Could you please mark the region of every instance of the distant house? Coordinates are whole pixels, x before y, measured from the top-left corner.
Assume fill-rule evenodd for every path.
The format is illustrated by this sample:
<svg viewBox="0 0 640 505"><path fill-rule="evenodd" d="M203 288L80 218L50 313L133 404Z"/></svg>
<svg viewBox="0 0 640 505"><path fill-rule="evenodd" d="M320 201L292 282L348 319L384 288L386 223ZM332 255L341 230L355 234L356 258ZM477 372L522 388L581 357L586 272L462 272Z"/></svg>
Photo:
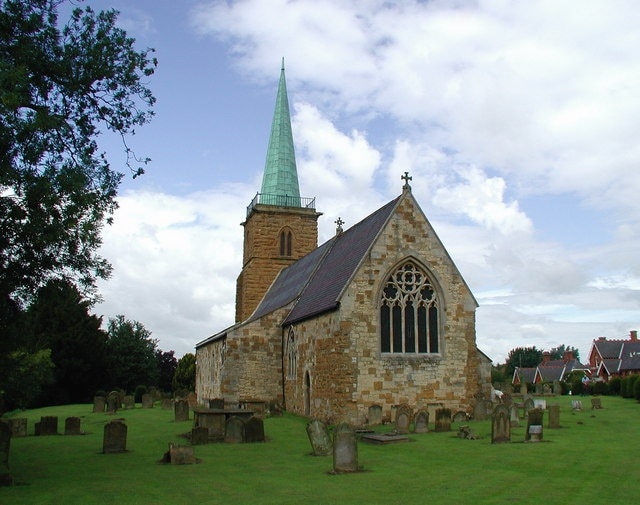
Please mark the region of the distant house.
<svg viewBox="0 0 640 505"><path fill-rule="evenodd" d="M612 377L621 377L633 374L640 374L640 342L637 337L637 330L632 330L627 340L620 339L616 340L609 340L603 337L594 340L589 355L589 364L595 376L602 380L607 381Z"/></svg>
<svg viewBox="0 0 640 505"><path fill-rule="evenodd" d="M530 368L516 367L512 380L512 385L518 385L524 383L532 383L534 384L546 382L563 381L572 371L582 371L586 373L590 373L590 368L582 364L579 360L575 358L572 351L566 351L562 359L552 360L549 352L545 351L542 357L542 361L536 368Z"/></svg>

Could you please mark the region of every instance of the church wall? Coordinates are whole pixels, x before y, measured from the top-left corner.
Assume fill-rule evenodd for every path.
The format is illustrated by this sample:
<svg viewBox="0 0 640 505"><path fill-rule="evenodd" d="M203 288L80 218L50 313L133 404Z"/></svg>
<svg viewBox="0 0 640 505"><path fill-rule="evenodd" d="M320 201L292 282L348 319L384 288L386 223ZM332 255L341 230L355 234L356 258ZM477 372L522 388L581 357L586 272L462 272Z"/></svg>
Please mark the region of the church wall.
<svg viewBox="0 0 640 505"><path fill-rule="evenodd" d="M224 348L226 345L226 339L220 339L205 346L196 349L196 394L200 404L206 405L206 399L221 398L222 396L220 385L220 374L222 369Z"/></svg>

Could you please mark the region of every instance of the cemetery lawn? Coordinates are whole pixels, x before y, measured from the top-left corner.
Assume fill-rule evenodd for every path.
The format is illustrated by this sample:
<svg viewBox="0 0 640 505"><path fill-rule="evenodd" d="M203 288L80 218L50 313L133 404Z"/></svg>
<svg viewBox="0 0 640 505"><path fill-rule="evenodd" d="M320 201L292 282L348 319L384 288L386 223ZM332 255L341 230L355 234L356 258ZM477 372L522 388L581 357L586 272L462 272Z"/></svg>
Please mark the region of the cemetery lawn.
<svg viewBox="0 0 640 505"><path fill-rule="evenodd" d="M172 410L139 408L121 411L114 416L91 413L92 405L71 405L14 413L14 417L28 417L28 437L12 438L9 463L15 486L0 488L0 505L77 504L121 505L294 504L382 504L386 505L533 504L637 503L640 499L637 463L640 447L640 403L615 397L602 397L603 410L590 410L590 398L583 398L584 411L571 412L571 396L547 398L547 405L560 404L560 429L548 429L546 412L543 443L524 443L525 425L512 429L511 443L491 445L491 421L466 422L482 438L473 441L457 438L457 423L446 433L410 434L411 442L381 446L358 442L358 456L361 473L332 475L332 457L313 457L305 428L308 420L288 414L265 420L266 443L233 445L220 443L194 447L198 465L173 466L158 463L170 443L189 444L181 435L191 430L191 421L175 423ZM128 434L126 453L102 455L103 426L114 417L126 419ZM65 417L80 416L83 435L34 437L34 424L44 415L59 416L59 431L63 433ZM377 431L390 431L390 426L380 426Z"/></svg>

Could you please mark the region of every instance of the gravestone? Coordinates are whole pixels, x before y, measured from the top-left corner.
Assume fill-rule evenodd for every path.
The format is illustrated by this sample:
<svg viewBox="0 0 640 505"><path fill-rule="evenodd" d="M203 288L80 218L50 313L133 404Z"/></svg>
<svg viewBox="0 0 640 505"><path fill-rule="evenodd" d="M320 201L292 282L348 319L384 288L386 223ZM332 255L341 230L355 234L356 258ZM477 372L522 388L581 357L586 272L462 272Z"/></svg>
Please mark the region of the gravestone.
<svg viewBox="0 0 640 505"><path fill-rule="evenodd" d="M9 458L10 444L12 435L12 431L8 424L0 421L0 486L10 486L14 482L9 469Z"/></svg>
<svg viewBox="0 0 640 505"><path fill-rule="evenodd" d="M528 411L527 420L527 427L525 435L525 442L537 442L542 441L543 437L543 419L544 411L541 409L532 409Z"/></svg>
<svg viewBox="0 0 640 505"><path fill-rule="evenodd" d="M506 405L500 404L495 407L492 418L492 442L493 444L510 442L511 436L510 427L511 429L510 414L510 410Z"/></svg>
<svg viewBox="0 0 640 505"><path fill-rule="evenodd" d="M191 432L191 445L203 445L208 444L209 440L209 431L207 427L194 427Z"/></svg>
<svg viewBox="0 0 640 505"><path fill-rule="evenodd" d="M518 427L520 426L519 413L519 408L514 404L512 404L510 408L510 423L511 427Z"/></svg>
<svg viewBox="0 0 640 505"><path fill-rule="evenodd" d="M382 406L378 405L371 405L368 409L368 425L377 425L382 424Z"/></svg>
<svg viewBox="0 0 640 505"><path fill-rule="evenodd" d="M107 413L115 414L119 410L120 404L120 395L118 391L113 391L108 394L106 401L106 409Z"/></svg>
<svg viewBox="0 0 640 505"><path fill-rule="evenodd" d="M435 432L446 432L451 430L451 410L443 408L436 410L435 421Z"/></svg>
<svg viewBox="0 0 640 505"><path fill-rule="evenodd" d="M240 417L236 416L232 416L226 420L225 427L224 442L229 443L241 443L245 442L245 421Z"/></svg>
<svg viewBox="0 0 640 505"><path fill-rule="evenodd" d="M162 409L167 410L171 409L174 405L173 404L173 400L169 398L165 398L161 399L161 407Z"/></svg>
<svg viewBox="0 0 640 505"><path fill-rule="evenodd" d="M463 425L465 426L460 426L457 434L458 438L472 440L476 440L479 438L478 437L475 433L468 425Z"/></svg>
<svg viewBox="0 0 640 505"><path fill-rule="evenodd" d="M79 417L69 417L65 419L65 428L64 435L81 435L80 425L81 427L81 421Z"/></svg>
<svg viewBox="0 0 640 505"><path fill-rule="evenodd" d="M597 397L598 398L593 398L591 399L592 409L602 409L602 407L601 398Z"/></svg>
<svg viewBox="0 0 640 505"><path fill-rule="evenodd" d="M534 401L531 397L527 397L524 401L523 407L524 413L525 417L529 411L535 408Z"/></svg>
<svg viewBox="0 0 640 505"><path fill-rule="evenodd" d="M428 424L429 424L429 412L425 410L421 410L416 413L414 424L414 432L419 434L421 433L425 433L429 432Z"/></svg>
<svg viewBox="0 0 640 505"><path fill-rule="evenodd" d="M453 422L455 423L459 423L466 422L468 419L467 413L463 411L458 411L454 414L453 418Z"/></svg>
<svg viewBox="0 0 640 505"><path fill-rule="evenodd" d="M307 425L306 429L309 440L312 446L313 455L318 456L326 456L330 454L332 449L332 444L326 424L322 421L318 419L312 419Z"/></svg>
<svg viewBox="0 0 640 505"><path fill-rule="evenodd" d="M93 406L93 412L96 413L101 413L105 412L105 404L106 400L105 397L101 396L96 396L94 397Z"/></svg>
<svg viewBox="0 0 640 505"><path fill-rule="evenodd" d="M12 433L12 437L23 437L27 435L27 418L11 418L6 420L6 421L10 428Z"/></svg>
<svg viewBox="0 0 640 505"><path fill-rule="evenodd" d="M218 409L224 409L225 407L225 403L223 398L217 398L213 399L209 399L208 401L209 405L209 408Z"/></svg>
<svg viewBox="0 0 640 505"><path fill-rule="evenodd" d="M405 404L397 406L396 415L396 432L400 434L408 434L410 430L410 426L412 415L412 408Z"/></svg>
<svg viewBox="0 0 640 505"><path fill-rule="evenodd" d="M189 420L189 405L187 401L183 399L175 400L174 407L175 422L181 422Z"/></svg>
<svg viewBox="0 0 640 505"><path fill-rule="evenodd" d="M562 383L558 380L554 380L553 385L553 394L556 395L562 395Z"/></svg>
<svg viewBox="0 0 640 505"><path fill-rule="evenodd" d="M190 408L192 409L197 407L197 395L193 392L192 392L188 394L186 398Z"/></svg>
<svg viewBox="0 0 640 505"><path fill-rule="evenodd" d="M551 429L555 429L560 428L560 405L550 405L548 408L549 415L548 416L548 427Z"/></svg>
<svg viewBox="0 0 640 505"><path fill-rule="evenodd" d="M486 402L484 398L478 398L475 403L473 413L474 420L482 421L487 419L487 411Z"/></svg>
<svg viewBox="0 0 640 505"><path fill-rule="evenodd" d="M336 473L341 473L354 472L358 471L358 457L357 444L355 431L348 423L341 423L335 427L333 445L333 471Z"/></svg>
<svg viewBox="0 0 640 505"><path fill-rule="evenodd" d="M154 404L153 395L149 393L146 394L143 394L141 398L142 404L142 408L153 408L153 402Z"/></svg>
<svg viewBox="0 0 640 505"><path fill-rule="evenodd" d="M579 400L572 400L572 409L577 411L581 411L582 409L582 402Z"/></svg>
<svg viewBox="0 0 640 505"><path fill-rule="evenodd" d="M124 422L117 420L113 420L105 425L103 439L103 453L105 454L126 452L127 431L127 427Z"/></svg>
<svg viewBox="0 0 640 505"><path fill-rule="evenodd" d="M196 460L193 446L179 445L169 443L169 460L172 465L178 465L195 464Z"/></svg>
<svg viewBox="0 0 640 505"><path fill-rule="evenodd" d="M264 422L262 418L257 416L253 416L247 420L245 426L245 440L247 443L264 442L265 440L264 426Z"/></svg>
<svg viewBox="0 0 640 505"><path fill-rule="evenodd" d="M535 399L533 400L534 404L534 408L541 409L545 409L547 408L546 401L545 399Z"/></svg>
<svg viewBox="0 0 640 505"><path fill-rule="evenodd" d="M35 436L58 435L58 416L42 416L40 422L35 423Z"/></svg>
<svg viewBox="0 0 640 505"><path fill-rule="evenodd" d="M135 397L132 395L125 395L123 398L123 408L126 409L131 409L135 408Z"/></svg>

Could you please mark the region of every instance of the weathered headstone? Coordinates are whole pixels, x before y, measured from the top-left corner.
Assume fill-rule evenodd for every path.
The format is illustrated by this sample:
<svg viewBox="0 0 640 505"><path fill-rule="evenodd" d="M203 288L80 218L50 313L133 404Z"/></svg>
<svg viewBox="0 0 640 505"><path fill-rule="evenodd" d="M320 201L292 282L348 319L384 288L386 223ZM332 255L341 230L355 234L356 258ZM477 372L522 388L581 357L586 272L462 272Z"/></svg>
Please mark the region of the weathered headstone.
<svg viewBox="0 0 640 505"><path fill-rule="evenodd" d="M510 423L511 427L518 427L520 426L519 413L519 408L514 404L512 404L510 408Z"/></svg>
<svg viewBox="0 0 640 505"><path fill-rule="evenodd" d="M459 427L457 435L458 437L463 439L474 440L478 439L478 437L472 429L468 425L464 425Z"/></svg>
<svg viewBox="0 0 640 505"><path fill-rule="evenodd" d="M125 395L123 398L123 405L124 409L131 409L135 408L135 397L132 395Z"/></svg>
<svg viewBox="0 0 640 505"><path fill-rule="evenodd" d="M446 432L451 430L451 410L449 409L444 408L436 410L435 423L435 432Z"/></svg>
<svg viewBox="0 0 640 505"><path fill-rule="evenodd" d="M535 408L534 401L531 397L527 397L524 401L523 408L525 416L526 416L529 411Z"/></svg>
<svg viewBox="0 0 640 505"><path fill-rule="evenodd" d="M227 443L241 443L245 442L245 420L240 417L236 416L231 416L226 421L225 426L225 430L224 441Z"/></svg>
<svg viewBox="0 0 640 505"><path fill-rule="evenodd" d="M40 422L35 423L35 429L34 431L36 436L57 435L58 433L58 416L42 416Z"/></svg>
<svg viewBox="0 0 640 505"><path fill-rule="evenodd" d="M534 404L534 408L541 409L545 409L547 408L546 401L545 399L535 399L533 400Z"/></svg>
<svg viewBox="0 0 640 505"><path fill-rule="evenodd" d="M467 413L463 411L458 411L454 414L453 418L453 422L455 423L459 423L466 422L468 419Z"/></svg>
<svg viewBox="0 0 640 505"><path fill-rule="evenodd" d="M558 380L554 380L553 385L553 394L556 395L561 395L562 393L562 383Z"/></svg>
<svg viewBox="0 0 640 505"><path fill-rule="evenodd" d="M175 400L174 407L175 422L181 422L189 420L189 405L187 401L183 399Z"/></svg>
<svg viewBox="0 0 640 505"><path fill-rule="evenodd" d="M105 406L106 398L102 396L95 396L93 402L93 412L96 413L101 413L105 412Z"/></svg>
<svg viewBox="0 0 640 505"><path fill-rule="evenodd" d="M23 437L27 435L27 418L10 418L5 421L9 426L12 432L12 437Z"/></svg>
<svg viewBox="0 0 640 505"><path fill-rule="evenodd" d="M492 442L493 444L510 442L511 438L511 433L510 428L511 428L509 408L506 405L500 404L495 407L492 418Z"/></svg>
<svg viewBox="0 0 640 505"><path fill-rule="evenodd" d="M245 426L245 440L247 443L264 442L265 440L264 426L264 422L262 418L257 416L253 416L247 420Z"/></svg>
<svg viewBox="0 0 640 505"><path fill-rule="evenodd" d="M397 406L396 415L396 432L400 434L408 434L410 430L410 427L412 415L412 411L411 407L405 404Z"/></svg>
<svg viewBox="0 0 640 505"><path fill-rule="evenodd" d="M368 409L368 425L377 425L382 424L382 405L371 405Z"/></svg>
<svg viewBox="0 0 640 505"><path fill-rule="evenodd" d="M162 398L161 401L161 408L165 410L169 410L174 406L173 401L172 399L168 398Z"/></svg>
<svg viewBox="0 0 640 505"><path fill-rule="evenodd" d="M428 428L429 420L429 412L425 410L421 410L416 413L414 423L414 432L419 434L421 433L425 433L429 432L429 426Z"/></svg>
<svg viewBox="0 0 640 505"><path fill-rule="evenodd" d="M542 441L543 437L543 419L544 411L541 409L532 409L528 411L527 420L527 427L525 435L525 441L530 442L537 442Z"/></svg>
<svg viewBox="0 0 640 505"><path fill-rule="evenodd" d="M572 403L572 409L577 411L581 411L582 409L582 402L579 400L572 400L571 405Z"/></svg>
<svg viewBox="0 0 640 505"><path fill-rule="evenodd" d="M197 407L197 396L195 392L192 392L188 394L186 398L190 408L194 409L193 408Z"/></svg>
<svg viewBox="0 0 640 505"><path fill-rule="evenodd" d="M191 445L203 445L208 444L209 440L209 431L207 427L193 427L191 433Z"/></svg>
<svg viewBox="0 0 640 505"><path fill-rule="evenodd" d="M475 404L474 403L473 416L474 420L482 421L487 419L487 411L486 402L484 398L477 398Z"/></svg>
<svg viewBox="0 0 640 505"><path fill-rule="evenodd" d="M149 393L145 394L143 394L141 398L142 404L142 408L153 408L154 401L153 399L153 395Z"/></svg>
<svg viewBox="0 0 640 505"><path fill-rule="evenodd" d="M333 472L338 473L354 472L358 471L358 457L357 444L355 431L348 423L341 423L336 426L334 430L333 451Z"/></svg>
<svg viewBox="0 0 640 505"><path fill-rule="evenodd" d="M80 425L81 427L81 419L78 417L69 417L65 419L65 428L64 435L81 435Z"/></svg>
<svg viewBox="0 0 640 505"><path fill-rule="evenodd" d="M196 460L193 446L169 444L169 460L172 465L178 465L195 464Z"/></svg>
<svg viewBox="0 0 640 505"><path fill-rule="evenodd" d="M548 408L549 415L548 416L548 428L555 429L560 428L560 405L550 405Z"/></svg>
<svg viewBox="0 0 640 505"><path fill-rule="evenodd" d="M218 409L224 409L225 407L225 403L223 398L217 398L213 399L209 399L208 401L209 405L209 408Z"/></svg>
<svg viewBox="0 0 640 505"><path fill-rule="evenodd" d="M124 422L117 420L113 420L105 425L103 439L103 453L107 454L112 453L126 452L127 431L127 427Z"/></svg>
<svg viewBox="0 0 640 505"><path fill-rule="evenodd" d="M12 431L8 424L0 421L0 486L8 486L13 483L13 479L10 473L9 464L9 460L10 444L12 435Z"/></svg>
<svg viewBox="0 0 640 505"><path fill-rule="evenodd" d="M106 401L106 409L107 413L115 414L119 410L120 406L120 395L118 391L113 391L108 394Z"/></svg>
<svg viewBox="0 0 640 505"><path fill-rule="evenodd" d="M306 429L308 437L312 447L313 453L316 456L326 456L330 454L332 449L332 444L326 424L322 421L318 419L312 419L307 425Z"/></svg>
<svg viewBox="0 0 640 505"><path fill-rule="evenodd" d="M602 409L602 407L601 398L597 397L591 399L592 409Z"/></svg>

